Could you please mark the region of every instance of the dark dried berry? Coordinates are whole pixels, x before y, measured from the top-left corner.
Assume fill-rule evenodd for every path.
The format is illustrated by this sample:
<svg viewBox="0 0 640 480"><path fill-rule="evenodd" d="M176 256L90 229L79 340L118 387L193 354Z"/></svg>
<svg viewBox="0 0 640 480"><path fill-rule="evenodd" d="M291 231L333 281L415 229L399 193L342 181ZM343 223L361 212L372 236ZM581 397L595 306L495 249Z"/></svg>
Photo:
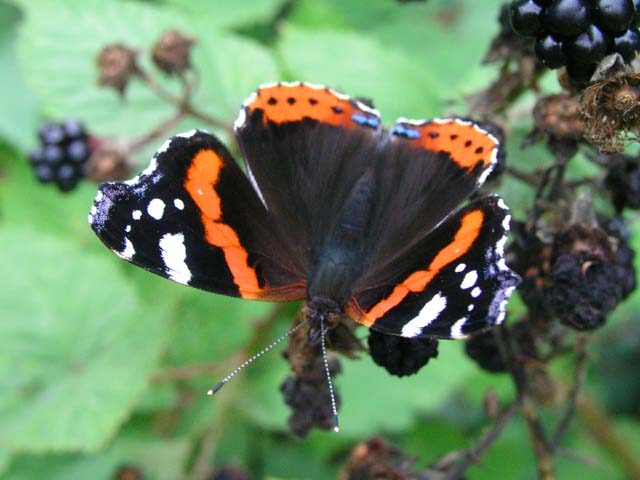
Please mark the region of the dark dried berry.
<svg viewBox="0 0 640 480"><path fill-rule="evenodd" d="M507 367L500 353L494 332L491 331L479 334L472 337L465 342L465 353L472 359L484 370L493 373L501 373L507 371Z"/></svg>
<svg viewBox="0 0 640 480"><path fill-rule="evenodd" d="M114 44L106 47L101 50L96 58L96 62L99 72L98 85L113 88L123 95L130 79L141 72L137 64L137 53L133 50L121 44Z"/></svg>
<svg viewBox="0 0 640 480"><path fill-rule="evenodd" d="M601 60L608 52L609 46L606 38L602 31L595 25L590 25L587 30L574 39L566 42L565 46L568 56L574 64L595 64Z"/></svg>
<svg viewBox="0 0 640 480"><path fill-rule="evenodd" d="M543 17L543 23L545 27L553 33L565 37L570 37L578 35L586 29L589 21L589 6L587 0L557 0L545 10Z"/></svg>
<svg viewBox="0 0 640 480"><path fill-rule="evenodd" d="M615 239L615 268L623 299L627 298L636 289L636 273L634 261L635 256L635 252L630 245L630 240L631 234L623 219L619 217L603 222L603 227L608 234Z"/></svg>
<svg viewBox="0 0 640 480"><path fill-rule="evenodd" d="M534 51L536 55L543 63L546 67L553 69L558 68L566 64L566 56L564 52L562 42L551 35L547 35L538 38L535 44Z"/></svg>
<svg viewBox="0 0 640 480"><path fill-rule="evenodd" d="M578 330L592 330L604 324L608 315L622 299L622 289L617 275L615 255L610 239L601 229L579 224L574 224L555 237L549 271L549 283L544 295L552 312L564 323Z"/></svg>
<svg viewBox="0 0 640 480"><path fill-rule="evenodd" d="M635 10L632 0L595 0L593 8L593 15L597 24L608 31L617 34L624 32L629 26L634 18Z"/></svg>
<svg viewBox="0 0 640 480"><path fill-rule="evenodd" d="M415 374L432 358L436 358L438 354L438 340L427 338L406 338L398 336L385 334L371 329L368 340L369 348L372 358L376 364L385 368L389 373L400 377Z"/></svg>
<svg viewBox="0 0 640 480"><path fill-rule="evenodd" d="M614 205L619 213L625 208L640 209L640 158L619 154L608 157L609 167L607 175L605 179L605 183L612 196Z"/></svg>
<svg viewBox="0 0 640 480"><path fill-rule="evenodd" d="M628 62L633 59L635 55L640 49L640 34L636 28L631 28L622 35L614 39L614 50L618 53Z"/></svg>
<svg viewBox="0 0 640 480"><path fill-rule="evenodd" d="M157 42L154 47L152 53L152 59L156 66L167 74L179 74L190 68L190 53L191 49L194 44L194 39L183 34L177 30L171 30L164 33Z"/></svg>
<svg viewBox="0 0 640 480"><path fill-rule="evenodd" d="M542 29L541 19L542 7L538 5L532 0L518 0L510 4L509 16L511 25L514 31L520 35L524 36L533 37L537 35Z"/></svg>

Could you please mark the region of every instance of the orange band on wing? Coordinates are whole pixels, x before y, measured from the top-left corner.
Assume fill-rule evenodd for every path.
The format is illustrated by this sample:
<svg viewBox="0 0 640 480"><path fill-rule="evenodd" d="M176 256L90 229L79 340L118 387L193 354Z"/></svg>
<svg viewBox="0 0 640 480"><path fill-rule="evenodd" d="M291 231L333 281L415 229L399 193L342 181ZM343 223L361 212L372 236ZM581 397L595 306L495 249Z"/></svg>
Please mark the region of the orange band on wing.
<svg viewBox="0 0 640 480"><path fill-rule="evenodd" d="M345 308L346 313L360 323L369 327L373 325L377 319L381 318L390 310L400 304L405 297L411 293L423 291L434 277L444 268L465 254L471 247L479 235L484 218L484 213L480 210L474 210L464 215L461 221L461 226L450 243L438 253L425 270L419 270L411 274L400 284L396 286L389 296L377 303L367 312L362 310L354 299Z"/></svg>
<svg viewBox="0 0 640 480"><path fill-rule="evenodd" d="M421 137L411 141L416 145L428 150L447 152L459 167L472 168L481 161L486 168L491 162L494 151L499 145L495 137L477 127L473 123L460 120L443 121L442 123L433 121L419 128L422 133Z"/></svg>
<svg viewBox="0 0 640 480"><path fill-rule="evenodd" d="M248 263L248 253L241 244L238 236L234 229L221 221L222 217L221 200L214 187L218 180L219 173L224 166L221 158L212 150L203 150L197 154L188 169L184 186L200 210L205 231L206 240L211 244L222 249L228 267L243 298L255 299L259 297L260 288L256 272Z"/></svg>
<svg viewBox="0 0 640 480"><path fill-rule="evenodd" d="M346 97L340 97L330 89L314 88L303 84L298 85L276 85L259 89L254 99L246 106L250 115L254 110L259 109L264 110L264 123L270 121L277 124L301 121L305 118L310 118L325 123L350 129L357 125L352 118L353 114L371 115L361 110Z"/></svg>

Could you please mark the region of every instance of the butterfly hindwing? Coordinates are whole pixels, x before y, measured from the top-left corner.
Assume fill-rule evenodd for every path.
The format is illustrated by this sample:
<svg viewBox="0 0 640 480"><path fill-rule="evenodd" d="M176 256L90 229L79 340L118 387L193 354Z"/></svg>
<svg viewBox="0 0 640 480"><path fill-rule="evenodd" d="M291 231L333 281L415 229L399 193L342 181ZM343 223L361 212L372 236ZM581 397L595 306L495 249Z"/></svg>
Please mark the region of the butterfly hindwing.
<svg viewBox="0 0 640 480"><path fill-rule="evenodd" d="M202 131L193 131L173 137L160 148L145 171L130 181L105 183L100 187L89 217L90 224L102 241L119 256L152 272L183 284L226 295L263 300L286 300L303 299L306 295L306 283L303 266L293 260L295 256L287 254L295 248L278 230L247 178L222 144L212 135Z"/></svg>
<svg viewBox="0 0 640 480"><path fill-rule="evenodd" d="M510 219L509 210L498 196L489 196L473 202L448 218L422 241L415 245L410 253L396 263L388 273L387 284L371 285L359 284L345 309L346 313L358 322L381 332L409 337L460 338L498 324L504 320L506 302L520 279L505 265L504 250Z"/></svg>

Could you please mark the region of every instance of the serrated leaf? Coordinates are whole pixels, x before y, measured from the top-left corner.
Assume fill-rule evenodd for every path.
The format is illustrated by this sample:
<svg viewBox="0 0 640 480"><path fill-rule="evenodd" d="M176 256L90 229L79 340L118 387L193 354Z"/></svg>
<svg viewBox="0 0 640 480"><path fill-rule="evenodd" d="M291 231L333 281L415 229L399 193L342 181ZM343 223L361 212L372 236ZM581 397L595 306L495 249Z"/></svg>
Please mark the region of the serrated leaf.
<svg viewBox="0 0 640 480"><path fill-rule="evenodd" d="M3 320L0 324L0 389L3 393L0 397L0 447L18 451L40 452L55 451L94 451L104 445L131 411L142 392L167 339L167 305L162 300L154 307L142 307L130 286L111 259L87 253L72 243L26 229L2 229L0 233L0 245L3 252L0 275L5 281L0 293L0 303L3 307Z"/></svg>
<svg viewBox="0 0 640 480"><path fill-rule="evenodd" d="M339 90L353 97L367 97L373 100L375 107L379 110L385 122L389 123L401 116L412 118L427 118L441 115L446 92L433 74L399 49L393 49L366 35L332 30L305 30L289 24L283 31L282 39L279 44L279 50L287 70L294 79L323 84Z"/></svg>

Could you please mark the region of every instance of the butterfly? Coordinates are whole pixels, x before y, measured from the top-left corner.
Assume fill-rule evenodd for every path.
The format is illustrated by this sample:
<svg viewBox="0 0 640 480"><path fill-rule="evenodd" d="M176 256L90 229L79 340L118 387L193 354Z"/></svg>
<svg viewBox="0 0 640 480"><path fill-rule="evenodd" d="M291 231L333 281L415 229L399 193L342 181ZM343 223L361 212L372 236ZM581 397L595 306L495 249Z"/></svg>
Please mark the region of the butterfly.
<svg viewBox="0 0 640 480"><path fill-rule="evenodd" d="M233 127L244 162L244 171L217 137L199 129L173 136L160 147L145 170L132 180L101 184L89 215L89 223L102 242L120 257L151 272L185 285L224 295L264 301L306 300L312 326L345 316L375 331L404 337L462 338L502 323L507 301L520 279L506 264L504 250L510 223L510 211L499 196L489 195L463 203L482 185L503 154L498 137L482 124L459 118L424 121L401 118L388 130L383 129L378 112L364 103L323 86L297 82L262 85L243 104Z"/></svg>

